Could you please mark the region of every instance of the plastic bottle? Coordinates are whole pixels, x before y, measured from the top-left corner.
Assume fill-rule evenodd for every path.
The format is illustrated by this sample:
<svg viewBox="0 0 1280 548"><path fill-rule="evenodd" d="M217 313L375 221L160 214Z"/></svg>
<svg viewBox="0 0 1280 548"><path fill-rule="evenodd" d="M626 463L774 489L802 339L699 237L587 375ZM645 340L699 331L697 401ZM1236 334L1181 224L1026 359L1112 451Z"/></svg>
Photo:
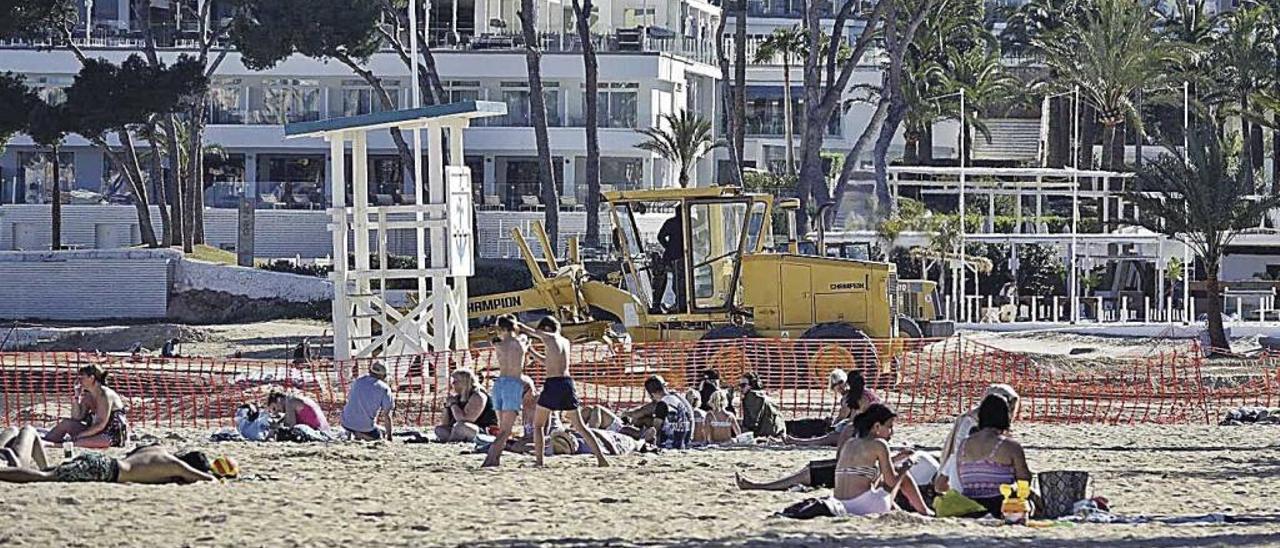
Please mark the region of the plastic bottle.
<svg viewBox="0 0 1280 548"><path fill-rule="evenodd" d="M62 444L63 452L63 456L64 460L71 460L74 456L74 444L70 435L65 435Z"/></svg>

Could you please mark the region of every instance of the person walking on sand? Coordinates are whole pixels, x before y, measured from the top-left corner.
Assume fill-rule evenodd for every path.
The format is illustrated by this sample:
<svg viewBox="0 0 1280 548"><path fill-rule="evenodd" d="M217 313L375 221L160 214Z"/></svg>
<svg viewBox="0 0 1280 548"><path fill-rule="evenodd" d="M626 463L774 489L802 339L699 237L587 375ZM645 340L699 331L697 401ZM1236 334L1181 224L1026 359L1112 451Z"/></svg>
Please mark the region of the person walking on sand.
<svg viewBox="0 0 1280 548"><path fill-rule="evenodd" d="M513 315L502 315L497 320L499 336L494 346L499 364L500 375L493 384L492 397L499 421L499 432L489 449L482 467L499 467L500 456L505 449L518 413L522 411L526 386L524 382L524 365L528 348L528 339L517 333L517 321Z"/></svg>
<svg viewBox="0 0 1280 548"><path fill-rule="evenodd" d="M570 342L560 334L560 324L555 318L547 316L540 321L536 330L516 322L517 332L539 339L543 343L545 355L540 354L535 350L529 350L533 355L543 361L547 376L544 382L543 390L538 399L534 427L534 438L536 466L544 466L545 429L552 411L562 411L569 419L573 429L579 433L597 459L598 466L608 466L608 462L602 453L597 440L584 425L580 411L580 404L569 370L568 357Z"/></svg>
<svg viewBox="0 0 1280 548"><path fill-rule="evenodd" d="M347 400L340 418L341 426L357 440L368 441L383 439L389 439L392 433L393 423L394 400L391 389L386 381L387 371L385 364L380 361L375 361L370 364L368 374L357 379L352 383ZM380 415L382 419L382 426L377 424Z"/></svg>

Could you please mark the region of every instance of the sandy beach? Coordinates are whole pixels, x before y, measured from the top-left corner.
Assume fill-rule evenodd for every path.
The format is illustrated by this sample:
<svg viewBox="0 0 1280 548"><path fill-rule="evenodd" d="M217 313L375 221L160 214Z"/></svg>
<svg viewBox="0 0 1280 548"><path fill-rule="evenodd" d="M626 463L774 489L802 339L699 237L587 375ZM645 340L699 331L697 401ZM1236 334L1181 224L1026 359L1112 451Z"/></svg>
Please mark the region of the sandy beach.
<svg viewBox="0 0 1280 548"><path fill-rule="evenodd" d="M806 497L827 495L827 491L769 493L737 491L732 481L735 470L759 479L789 473L809 460L827 457L834 450L764 447L696 450L616 458L614 468L595 469L589 457L554 457L545 469L534 469L530 457L510 455L501 470L478 470L482 457L457 444L408 445L400 443L281 444L209 443L203 431L141 431L169 446L232 454L241 464L243 479L193 486L152 486L93 484L4 485L0 490L0 545L37 546L119 545L142 546L300 546L403 545L407 546L634 545L834 546L856 544L986 545L995 542L1039 546L1187 546L1280 544L1280 494L1274 489L1280 469L1280 430L1273 427L1056 426L1030 425L1016 428L1027 445L1032 470L1087 470L1092 476L1091 494L1108 496L1119 514L1194 516L1215 512L1272 518L1261 523L1204 525L1066 525L1044 529L988 525L971 520L931 519L900 513L873 518L820 519L804 522L771 517L771 513ZM902 427L895 439L927 449L940 445L945 425Z"/></svg>

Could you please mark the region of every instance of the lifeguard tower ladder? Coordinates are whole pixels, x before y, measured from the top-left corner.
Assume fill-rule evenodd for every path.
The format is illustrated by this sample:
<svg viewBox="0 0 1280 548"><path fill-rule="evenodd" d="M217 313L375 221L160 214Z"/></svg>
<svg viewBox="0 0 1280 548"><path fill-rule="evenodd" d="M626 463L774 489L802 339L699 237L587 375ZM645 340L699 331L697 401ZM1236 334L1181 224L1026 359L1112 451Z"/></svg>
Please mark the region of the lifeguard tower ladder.
<svg viewBox="0 0 1280 548"><path fill-rule="evenodd" d="M285 138L320 137L329 142L332 204L330 229L333 240L333 314L335 359L399 356L464 348L467 344L467 277L474 275L474 243L471 175L464 162L462 133L473 118L506 115L505 103L471 101L285 125ZM425 181L420 157L414 161L412 204L370 204L367 134L395 127L404 132L426 132L427 163ZM395 268L389 263L388 238L390 232L412 230L416 239L416 260L412 268ZM397 287L411 287L408 299L392 299ZM347 174L345 158L350 143L351 169ZM446 166L445 146L449 152Z"/></svg>

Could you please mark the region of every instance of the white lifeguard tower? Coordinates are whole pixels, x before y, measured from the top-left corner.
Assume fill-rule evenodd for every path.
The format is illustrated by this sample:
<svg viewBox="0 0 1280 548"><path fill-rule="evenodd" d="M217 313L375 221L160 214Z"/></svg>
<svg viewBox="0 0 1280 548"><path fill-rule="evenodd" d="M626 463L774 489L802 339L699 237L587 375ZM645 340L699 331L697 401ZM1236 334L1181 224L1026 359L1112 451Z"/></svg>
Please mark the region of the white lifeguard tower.
<svg viewBox="0 0 1280 548"><path fill-rule="evenodd" d="M496 102L470 101L293 124L285 126L285 138L321 137L330 143L332 222L334 299L332 304L335 360L404 355L465 348L467 344L467 277L474 275L474 243L471 173L464 163L463 132L473 118L506 115L506 104ZM367 138L369 132L394 128L413 134L415 151L421 142L418 131L426 133L427 162L425 179L420 153L416 154L413 169L414 190L411 204L370 204ZM413 268L391 268L388 262L388 233L393 230L413 230L416 237L416 261ZM393 307L391 283L403 280L413 287L408 306ZM346 172L347 143L351 145L351 173ZM372 265L371 254L377 254L377 265Z"/></svg>

